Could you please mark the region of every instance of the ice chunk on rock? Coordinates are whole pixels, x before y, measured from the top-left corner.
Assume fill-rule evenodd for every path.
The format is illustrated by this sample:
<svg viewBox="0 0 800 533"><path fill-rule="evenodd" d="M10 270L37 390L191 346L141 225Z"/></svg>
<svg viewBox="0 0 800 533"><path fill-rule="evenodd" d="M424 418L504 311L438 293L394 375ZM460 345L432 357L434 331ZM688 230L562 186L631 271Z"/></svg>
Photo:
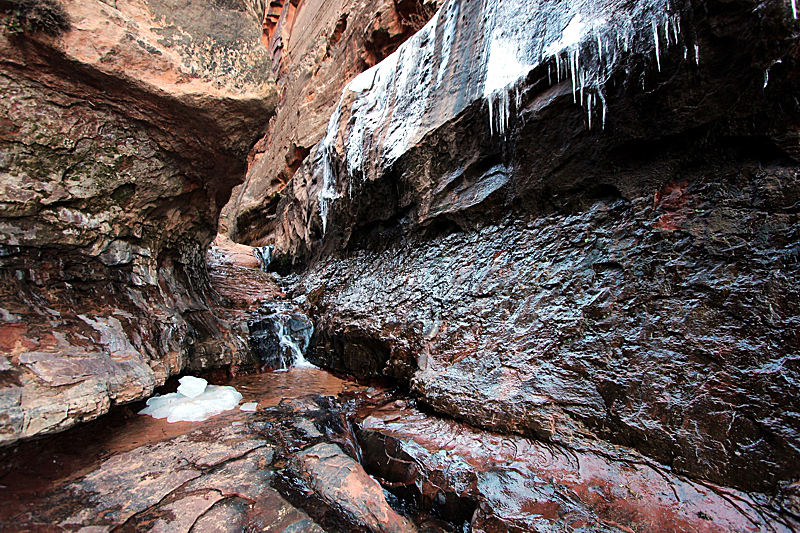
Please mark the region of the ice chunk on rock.
<svg viewBox="0 0 800 533"><path fill-rule="evenodd" d="M251 412L255 412L257 410L258 404L257 402L249 402L241 405L240 408L241 411Z"/></svg>
<svg viewBox="0 0 800 533"><path fill-rule="evenodd" d="M194 398L202 394L205 390L208 384L206 380L204 379L191 376L185 376L179 379L180 385L178 388L178 393L190 398Z"/></svg>
<svg viewBox="0 0 800 533"><path fill-rule="evenodd" d="M220 413L235 408L243 397L234 387L207 385L202 393L192 398L180 392L168 394L161 396L157 395L147 400L147 407L139 412L139 414L146 414L158 419L166 418L168 422L193 421L201 421Z"/></svg>

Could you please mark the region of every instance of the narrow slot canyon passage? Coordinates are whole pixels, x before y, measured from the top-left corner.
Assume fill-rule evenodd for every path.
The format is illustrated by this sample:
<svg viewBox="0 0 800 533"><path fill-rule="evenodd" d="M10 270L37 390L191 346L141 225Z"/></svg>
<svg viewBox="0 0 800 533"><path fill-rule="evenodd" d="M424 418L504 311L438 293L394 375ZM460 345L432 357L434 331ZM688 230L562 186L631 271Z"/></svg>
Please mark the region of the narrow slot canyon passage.
<svg viewBox="0 0 800 533"><path fill-rule="evenodd" d="M0 531L39 533L528 533L800 533L800 28L794 0L0 0Z"/></svg>

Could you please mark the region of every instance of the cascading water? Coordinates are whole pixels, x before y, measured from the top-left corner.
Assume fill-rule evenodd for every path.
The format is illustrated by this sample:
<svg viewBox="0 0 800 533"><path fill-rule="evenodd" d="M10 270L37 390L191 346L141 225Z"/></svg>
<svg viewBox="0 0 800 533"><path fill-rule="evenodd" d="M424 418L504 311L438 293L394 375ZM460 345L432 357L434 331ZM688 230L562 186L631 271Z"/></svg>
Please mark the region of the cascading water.
<svg viewBox="0 0 800 533"><path fill-rule="evenodd" d="M264 272L268 272L268 268L272 260L273 248L275 247L272 245L261 247L257 247L253 248L253 254L259 262L260 269Z"/></svg>
<svg viewBox="0 0 800 533"><path fill-rule="evenodd" d="M285 370L291 367L314 366L306 360L305 355L310 345L314 329L312 324L308 317L294 309L293 305L283 302L269 304L259 310L248 324L250 335L250 343L253 350L258 356L263 367L279 370Z"/></svg>

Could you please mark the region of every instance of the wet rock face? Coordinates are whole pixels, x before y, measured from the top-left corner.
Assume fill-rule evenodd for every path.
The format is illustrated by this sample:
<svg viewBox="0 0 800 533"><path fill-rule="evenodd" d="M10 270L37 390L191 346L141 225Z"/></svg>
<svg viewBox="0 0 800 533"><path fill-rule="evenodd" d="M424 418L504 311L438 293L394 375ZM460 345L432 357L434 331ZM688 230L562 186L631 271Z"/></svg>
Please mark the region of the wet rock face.
<svg viewBox="0 0 800 533"><path fill-rule="evenodd" d="M329 505L339 506L344 514L356 517L356 522L365 526L367 531L386 533L415 532L415 528L391 508L385 498L382 487L369 476L358 462L348 456L336 444L322 443L309 448L298 454L294 459L291 467L297 477L312 479L309 483L315 493Z"/></svg>
<svg viewBox="0 0 800 533"><path fill-rule="evenodd" d="M611 447L593 450L591 444L575 442L568 448L514 436L504 436L481 431L447 420L425 415L413 409L391 405L372 412L362 423L358 435L364 451L364 467L391 490L416 506L457 524L467 523L474 532L646 531L653 532L696 531L701 532L756 531L794 531L798 526L797 520L778 505L774 507L759 495L751 495L683 479L638 455Z"/></svg>
<svg viewBox="0 0 800 533"><path fill-rule="evenodd" d="M510 209L518 216L539 216L558 210L586 209L596 198L650 196L670 182L683 182L696 167L742 154L767 161L796 153L797 106L791 100L794 72L780 68L797 56L793 12L780 2L706 3L694 6L652 0L618 9L599 4L576 2L559 11L558 2L534 8L489 4L484 7L448 2L431 22L386 61L359 76L343 91L322 142L315 146L285 192L274 229L276 263L282 269L355 244L379 224L398 227L404 218L417 228L448 222L466 229L506 215ZM721 77L719 72L736 72L735 76Z"/></svg>
<svg viewBox="0 0 800 533"><path fill-rule="evenodd" d="M234 185L243 179L245 154L262 130L274 107L274 85L263 71L268 62L260 47L258 19L253 19L243 6L208 8L205 19L187 14L192 9L163 2L120 2L113 6L100 2L65 2L72 29L57 38L36 34L2 32L0 72L0 297L0 344L5 364L0 392L0 443L59 429L106 412L110 405L147 396L169 376L182 370L199 351L208 365L231 363L237 340L223 331L227 327L208 305L217 298L210 288L204 252L216 231L217 215ZM236 40L220 37L227 32L238 35Z"/></svg>
<svg viewBox="0 0 800 533"><path fill-rule="evenodd" d="M304 362L313 332L313 326L308 317L296 310L293 305L281 302L269 304L255 311L248 322L250 346L252 350L257 356L262 367L273 369L285 369Z"/></svg>
<svg viewBox="0 0 800 533"><path fill-rule="evenodd" d="M682 473L748 489L767 490L799 476L797 393L798 251L797 105L791 101L795 63L798 53L795 19L787 3L711 2L672 5L669 11L655 9L658 3L628 4L633 30L595 25L589 33L569 29L580 13L584 24L605 7L576 2L562 13L502 5L516 16L553 17L553 27L505 26L493 11L448 28L452 16L481 8L453 1L386 66L362 75L344 93L326 136L297 173L279 208L275 268L309 268L301 287L317 330L316 361L341 371L406 378L424 403L476 425L566 444L578 435L628 445ZM492 47L513 46L522 73L492 73ZM470 50L484 50L476 60Z"/></svg>
<svg viewBox="0 0 800 533"><path fill-rule="evenodd" d="M569 447L515 436L501 435L422 412L376 384L370 387L342 380L318 369L306 368L238 377L228 383L258 404L258 412L229 411L199 423L172 424L119 409L100 419L40 441L33 440L0 450L0 473L4 481L0 489L0 529L15 530L59 528L113 531L337 531L360 532L411 531L427 532L608 531L784 532L797 530L797 495L789 485L781 497L742 492L684 478L627 448L575 437Z"/></svg>
<svg viewBox="0 0 800 533"><path fill-rule="evenodd" d="M795 174L779 169L753 169L724 183L702 180L680 186L683 205L668 207L663 197L622 200L597 201L588 211L486 227L476 232L455 232L429 240L407 240L380 251L360 250L321 265L305 280L318 330L317 354L309 359L345 372L411 377L414 391L432 407L474 424L568 444L575 435L592 435L633 447L680 472L748 488L764 488L798 475L796 404L797 371L792 362L798 343L796 323L798 314L797 214L790 212L800 186ZM670 231L659 228L667 218L682 221L683 229ZM771 193L780 190L782 199L768 208Z"/></svg>
<svg viewBox="0 0 800 533"><path fill-rule="evenodd" d="M277 489L294 456L315 446L329 446L353 454L355 440L346 417L358 405L367 403L366 387L338 379L318 369L307 368L290 372L251 375L228 382L261 406L258 413L231 410L199 423L169 423L133 413L138 407L120 407L99 419L46 438L28 440L0 450L0 475L5 479L0 491L4 504L0 509L0 528L4 531L49 531L54 528L90 531L123 531L238 532L245 531L322 533L319 520L342 531L378 531L374 515L399 518L386 502L379 485L347 454L338 451L337 460L355 476L344 487L353 491L337 493L335 501L328 501L322 515L311 517L303 509L315 512L305 496L293 504ZM334 472L316 472L304 478L319 486L333 487ZM346 513L363 502L377 515ZM372 493L372 501L361 500L363 482ZM385 393L372 393L373 400L385 402Z"/></svg>

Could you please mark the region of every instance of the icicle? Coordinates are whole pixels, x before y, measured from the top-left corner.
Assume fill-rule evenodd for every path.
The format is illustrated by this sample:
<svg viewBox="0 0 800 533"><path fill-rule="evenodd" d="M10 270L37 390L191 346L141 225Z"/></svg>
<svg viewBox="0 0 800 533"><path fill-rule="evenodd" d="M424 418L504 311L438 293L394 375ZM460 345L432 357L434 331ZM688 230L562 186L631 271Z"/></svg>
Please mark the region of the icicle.
<svg viewBox="0 0 800 533"><path fill-rule="evenodd" d="M592 126L592 97L590 93L588 96L587 94L587 105L588 125L588 129L591 130Z"/></svg>
<svg viewBox="0 0 800 533"><path fill-rule="evenodd" d="M577 103L577 98L576 94L577 90L577 78L576 80L577 72L576 61L575 56L577 55L577 51L573 52L571 50L570 55L570 72L572 83L572 90L574 103Z"/></svg>
<svg viewBox="0 0 800 533"><path fill-rule="evenodd" d="M652 20L652 24L653 34L655 46L655 52L657 63L658 71L661 72L660 56L660 52L659 41L658 37L657 24L655 20Z"/></svg>
<svg viewBox="0 0 800 533"><path fill-rule="evenodd" d="M680 18L676 16L673 21L673 26L672 24L674 40L676 45L679 43L680 25Z"/></svg>
<svg viewBox="0 0 800 533"><path fill-rule="evenodd" d="M602 40L599 31L596 35L597 39L598 51L598 59L600 64L602 64L603 48L602 44Z"/></svg>
<svg viewBox="0 0 800 533"><path fill-rule="evenodd" d="M494 136L493 123L494 123L493 116L493 95L490 95L488 99L489 114L490 136Z"/></svg>
<svg viewBox="0 0 800 533"><path fill-rule="evenodd" d="M699 64L699 45L697 44L694 45L695 57L695 61L698 66Z"/></svg>
<svg viewBox="0 0 800 533"><path fill-rule="evenodd" d="M607 104L603 93L601 89L598 89L598 94L602 102L602 117L601 126L604 131L605 128L606 120Z"/></svg>
<svg viewBox="0 0 800 533"><path fill-rule="evenodd" d="M560 82L560 54L555 54L556 64L556 74L557 82Z"/></svg>
<svg viewBox="0 0 800 533"><path fill-rule="evenodd" d="M326 234L329 209L329 202L339 197L337 196L336 189L337 178L333 165L333 153L341 115L341 109L344 93L339 102L337 107L329 121L326 135L321 144L320 149L322 158L323 184L318 195L318 205L323 228L323 236Z"/></svg>
<svg viewBox="0 0 800 533"><path fill-rule="evenodd" d="M792 5L793 15L796 20L798 18L797 5L796 0L792 0Z"/></svg>

